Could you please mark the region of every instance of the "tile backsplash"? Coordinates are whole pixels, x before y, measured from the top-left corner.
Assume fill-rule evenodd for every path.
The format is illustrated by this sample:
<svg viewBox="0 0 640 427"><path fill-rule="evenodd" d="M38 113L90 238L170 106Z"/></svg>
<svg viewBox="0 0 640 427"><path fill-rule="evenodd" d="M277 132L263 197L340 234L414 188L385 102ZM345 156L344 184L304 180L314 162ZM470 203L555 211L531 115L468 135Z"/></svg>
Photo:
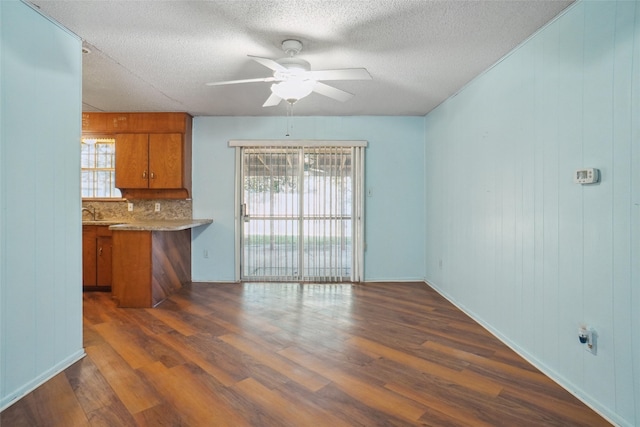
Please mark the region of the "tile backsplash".
<svg viewBox="0 0 640 427"><path fill-rule="evenodd" d="M174 200L170 199L160 199L156 200L132 200L133 206L133 212L128 211L128 201L82 201L82 208L95 209L95 220L114 220L128 222L155 220L192 219L192 199L186 199ZM83 211L82 216L83 220L90 220L92 215ZM155 213L155 204L160 202L160 211Z"/></svg>

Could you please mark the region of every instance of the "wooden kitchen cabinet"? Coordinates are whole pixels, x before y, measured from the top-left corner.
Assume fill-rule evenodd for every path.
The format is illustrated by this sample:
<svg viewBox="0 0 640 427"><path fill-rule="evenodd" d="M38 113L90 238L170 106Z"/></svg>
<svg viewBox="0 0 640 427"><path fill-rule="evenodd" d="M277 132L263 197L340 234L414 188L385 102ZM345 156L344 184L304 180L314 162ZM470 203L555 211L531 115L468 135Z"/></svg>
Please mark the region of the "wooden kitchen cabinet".
<svg viewBox="0 0 640 427"><path fill-rule="evenodd" d="M82 114L82 129L83 133L89 132L104 133L122 132L128 130L129 120L129 113L112 113L86 112Z"/></svg>
<svg viewBox="0 0 640 427"><path fill-rule="evenodd" d="M113 261L114 270L112 293L113 298L117 301L119 307L125 307L148 308L156 306L185 284L191 282L191 229L173 231L127 231L114 230L113 235L113 241L115 249Z"/></svg>
<svg viewBox="0 0 640 427"><path fill-rule="evenodd" d="M111 232L107 226L83 225L82 241L83 247L83 290L110 290L112 282L112 236Z"/></svg>
<svg viewBox="0 0 640 427"><path fill-rule="evenodd" d="M132 133L154 133L156 132L189 134L191 127L191 117L188 113L169 112L139 113L133 113L119 112L115 113L99 112L82 112L82 133L89 133L110 134L131 132Z"/></svg>
<svg viewBox="0 0 640 427"><path fill-rule="evenodd" d="M82 232L82 248L83 256L82 260L83 272L83 288L96 286L96 274L97 270L96 255L96 250L97 246L95 226L83 225Z"/></svg>
<svg viewBox="0 0 640 427"><path fill-rule="evenodd" d="M115 186L120 189L123 199L185 199L190 197L192 185L191 169L192 155L192 117L186 113L96 113L82 113L83 135L114 135L116 140L115 161Z"/></svg>
<svg viewBox="0 0 640 427"><path fill-rule="evenodd" d="M116 187L123 189L180 189L185 188L184 158L185 154L183 139L183 135L178 133L141 134L137 133L116 134L116 152L115 156L116 166Z"/></svg>

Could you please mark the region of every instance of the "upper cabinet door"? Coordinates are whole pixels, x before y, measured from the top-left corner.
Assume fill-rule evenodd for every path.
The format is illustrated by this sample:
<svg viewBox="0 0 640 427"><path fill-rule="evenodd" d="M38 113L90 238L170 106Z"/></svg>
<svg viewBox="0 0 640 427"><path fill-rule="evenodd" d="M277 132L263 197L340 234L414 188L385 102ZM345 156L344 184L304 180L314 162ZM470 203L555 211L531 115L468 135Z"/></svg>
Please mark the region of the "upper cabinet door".
<svg viewBox="0 0 640 427"><path fill-rule="evenodd" d="M183 170L184 155L183 144L183 135L179 133L149 134L149 188L160 189L178 189L184 187Z"/></svg>
<svg viewBox="0 0 640 427"><path fill-rule="evenodd" d="M148 144L149 134L118 134L116 137L116 150L115 154L116 174L116 187L121 188L149 188L149 171L148 167L149 161L149 155Z"/></svg>

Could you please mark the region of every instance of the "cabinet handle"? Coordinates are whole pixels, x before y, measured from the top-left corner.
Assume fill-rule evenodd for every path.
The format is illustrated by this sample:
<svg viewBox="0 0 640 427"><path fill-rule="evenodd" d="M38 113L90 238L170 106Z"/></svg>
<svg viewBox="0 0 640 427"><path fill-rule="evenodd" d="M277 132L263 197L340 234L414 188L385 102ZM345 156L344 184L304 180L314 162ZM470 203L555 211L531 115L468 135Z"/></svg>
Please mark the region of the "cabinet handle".
<svg viewBox="0 0 640 427"><path fill-rule="evenodd" d="M142 174L142 178L145 179L147 179L147 171L144 171Z"/></svg>
<svg viewBox="0 0 640 427"><path fill-rule="evenodd" d="M153 173L152 171L150 175L151 179L155 179L155 175L154 172Z"/></svg>
<svg viewBox="0 0 640 427"><path fill-rule="evenodd" d="M102 256L103 249L101 246L99 249L99 256Z"/></svg>

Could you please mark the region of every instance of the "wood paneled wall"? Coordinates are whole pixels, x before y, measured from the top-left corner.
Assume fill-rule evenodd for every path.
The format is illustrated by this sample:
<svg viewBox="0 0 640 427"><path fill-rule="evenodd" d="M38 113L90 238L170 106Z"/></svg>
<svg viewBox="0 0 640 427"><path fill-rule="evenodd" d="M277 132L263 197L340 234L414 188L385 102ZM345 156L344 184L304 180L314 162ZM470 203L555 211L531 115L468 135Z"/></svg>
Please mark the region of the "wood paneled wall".
<svg viewBox="0 0 640 427"><path fill-rule="evenodd" d="M81 40L20 1L0 1L0 61L2 70L0 77L0 347L0 410L85 355L82 345L82 304L80 164L79 146L81 103Z"/></svg>
<svg viewBox="0 0 640 427"><path fill-rule="evenodd" d="M427 281L588 403L622 425L640 425L640 293L637 288L640 281L640 127L640 3L625 1L579 2L517 50L426 117L426 259ZM583 321L598 333L597 355L592 355L578 342L577 327ZM584 187L572 181L574 170L587 166L601 169L601 183Z"/></svg>

